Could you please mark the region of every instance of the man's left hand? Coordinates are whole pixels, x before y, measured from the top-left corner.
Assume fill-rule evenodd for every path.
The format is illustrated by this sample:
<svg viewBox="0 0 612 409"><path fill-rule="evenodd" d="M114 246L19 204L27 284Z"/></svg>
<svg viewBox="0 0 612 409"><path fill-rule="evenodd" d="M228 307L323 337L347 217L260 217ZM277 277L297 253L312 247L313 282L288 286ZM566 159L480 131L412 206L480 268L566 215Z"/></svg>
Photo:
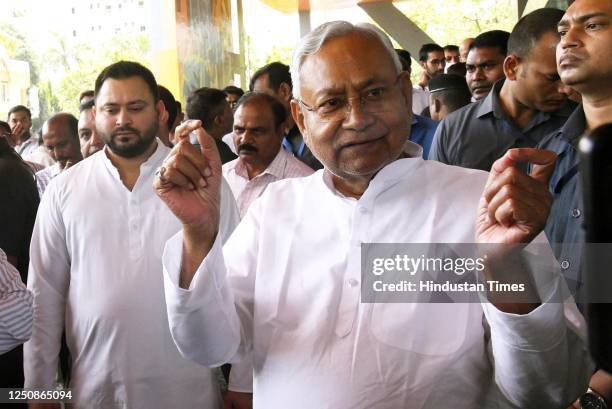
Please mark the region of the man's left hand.
<svg viewBox="0 0 612 409"><path fill-rule="evenodd" d="M555 152L532 148L509 149L505 155L496 161L492 166L489 177L479 204L476 226L476 243L495 243L508 244L529 243L542 231L546 223L552 202L552 196L548 188L548 183L554 170L556 156ZM532 170L529 175L515 166L521 162L528 162L533 164Z"/></svg>

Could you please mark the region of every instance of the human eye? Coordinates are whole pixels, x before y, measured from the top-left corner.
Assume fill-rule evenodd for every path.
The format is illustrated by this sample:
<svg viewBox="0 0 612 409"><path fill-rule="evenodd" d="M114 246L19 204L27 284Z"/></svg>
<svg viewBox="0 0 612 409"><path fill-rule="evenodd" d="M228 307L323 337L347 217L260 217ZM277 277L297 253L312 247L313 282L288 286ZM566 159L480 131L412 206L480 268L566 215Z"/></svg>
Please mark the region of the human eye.
<svg viewBox="0 0 612 409"><path fill-rule="evenodd" d="M133 112L139 112L143 110L144 109L144 105L131 105L129 108L130 111Z"/></svg>
<svg viewBox="0 0 612 409"><path fill-rule="evenodd" d="M472 73L475 72L476 68L476 66L474 65L467 65L466 63L466 70L468 73Z"/></svg>
<svg viewBox="0 0 612 409"><path fill-rule="evenodd" d="M88 141L91 137L91 131L82 131L79 136L79 137L85 141Z"/></svg>
<svg viewBox="0 0 612 409"><path fill-rule="evenodd" d="M114 106L105 106L103 109L103 110L106 114L113 115L117 114L118 112L118 108Z"/></svg>
<svg viewBox="0 0 612 409"><path fill-rule="evenodd" d="M243 132L244 134L245 129L241 127L234 127L234 133L238 135L242 134Z"/></svg>
<svg viewBox="0 0 612 409"><path fill-rule="evenodd" d="M386 93L386 88L384 87L379 87L369 90L365 93L365 98L368 100L378 100L382 98Z"/></svg>
<svg viewBox="0 0 612 409"><path fill-rule="evenodd" d="M339 98L331 98L326 100L317 106L316 110L321 113L328 113L333 112L341 107L343 104L342 100Z"/></svg>

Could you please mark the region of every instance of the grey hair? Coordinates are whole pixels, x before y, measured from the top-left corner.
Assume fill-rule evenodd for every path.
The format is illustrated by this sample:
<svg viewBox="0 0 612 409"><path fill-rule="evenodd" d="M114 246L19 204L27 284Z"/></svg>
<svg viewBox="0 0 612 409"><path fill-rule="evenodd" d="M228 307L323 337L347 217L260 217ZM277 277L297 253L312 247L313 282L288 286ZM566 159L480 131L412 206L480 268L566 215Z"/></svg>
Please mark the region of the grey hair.
<svg viewBox="0 0 612 409"><path fill-rule="evenodd" d="M300 40L293 53L290 71L293 84L293 94L295 98L300 98L300 88L299 71L306 57L313 54L317 53L326 42L332 39L345 36L355 32L364 34L379 40L386 50L393 63L398 75L402 70L401 62L388 36L379 28L369 23L361 23L353 24L346 21L331 21L323 24L314 29Z"/></svg>

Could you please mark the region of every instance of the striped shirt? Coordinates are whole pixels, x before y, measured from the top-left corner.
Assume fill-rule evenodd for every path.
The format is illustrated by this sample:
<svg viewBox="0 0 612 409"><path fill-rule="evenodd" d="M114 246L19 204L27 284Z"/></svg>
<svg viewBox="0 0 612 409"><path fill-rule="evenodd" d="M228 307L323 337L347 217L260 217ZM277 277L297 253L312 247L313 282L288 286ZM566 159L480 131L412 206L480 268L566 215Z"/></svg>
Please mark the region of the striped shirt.
<svg viewBox="0 0 612 409"><path fill-rule="evenodd" d="M56 163L53 165L45 168L35 173L36 179L37 187L39 194L41 198L46 188L50 181L60 173L59 163Z"/></svg>
<svg viewBox="0 0 612 409"><path fill-rule="evenodd" d="M32 304L33 300L31 292L26 287L22 281L18 271L8 261L5 253L0 248L0 354L7 352L31 338L33 310Z"/></svg>
<svg viewBox="0 0 612 409"><path fill-rule="evenodd" d="M312 169L297 159L285 150L281 148L278 154L266 169L260 174L252 179L249 178L246 166L243 161L239 158L223 165L223 175L230 186L237 203L241 219L243 218L252 202L262 194L270 183L283 179L290 178L307 176L315 172Z"/></svg>

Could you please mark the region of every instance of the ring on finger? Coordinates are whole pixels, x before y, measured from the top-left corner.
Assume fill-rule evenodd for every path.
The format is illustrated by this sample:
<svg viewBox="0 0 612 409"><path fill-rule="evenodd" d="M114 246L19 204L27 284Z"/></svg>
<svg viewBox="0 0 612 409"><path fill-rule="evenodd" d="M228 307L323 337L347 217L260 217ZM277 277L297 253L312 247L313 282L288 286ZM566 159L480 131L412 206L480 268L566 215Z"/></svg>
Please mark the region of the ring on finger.
<svg viewBox="0 0 612 409"><path fill-rule="evenodd" d="M164 166L160 166L155 172L156 177L158 177L160 181L164 183L168 181L164 178L164 175L166 171L166 167Z"/></svg>

